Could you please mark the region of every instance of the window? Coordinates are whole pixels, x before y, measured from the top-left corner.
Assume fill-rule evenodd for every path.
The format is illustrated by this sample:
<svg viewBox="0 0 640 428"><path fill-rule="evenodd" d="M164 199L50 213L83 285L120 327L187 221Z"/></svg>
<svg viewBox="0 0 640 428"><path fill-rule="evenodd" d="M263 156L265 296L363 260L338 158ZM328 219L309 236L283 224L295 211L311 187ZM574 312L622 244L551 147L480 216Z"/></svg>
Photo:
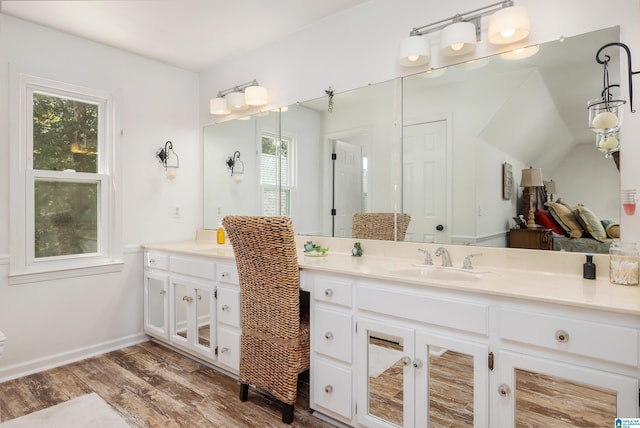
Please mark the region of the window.
<svg viewBox="0 0 640 428"><path fill-rule="evenodd" d="M275 135L267 134L263 134L261 138L261 156L260 173L262 189L262 210L264 215L275 215L292 216L292 195L294 187L295 174L295 166L294 145L293 138L280 136L279 140Z"/></svg>
<svg viewBox="0 0 640 428"><path fill-rule="evenodd" d="M11 279L12 283L33 280L22 276L33 274L45 274L53 271L64 272L64 276L73 276L87 273L85 269L100 266L103 272L106 265L119 265L114 262L115 202L113 168L113 101L108 93L73 86L21 74L19 81L20 95L19 126L17 132L12 132L12 206L25 208L12 210L12 240Z"/></svg>

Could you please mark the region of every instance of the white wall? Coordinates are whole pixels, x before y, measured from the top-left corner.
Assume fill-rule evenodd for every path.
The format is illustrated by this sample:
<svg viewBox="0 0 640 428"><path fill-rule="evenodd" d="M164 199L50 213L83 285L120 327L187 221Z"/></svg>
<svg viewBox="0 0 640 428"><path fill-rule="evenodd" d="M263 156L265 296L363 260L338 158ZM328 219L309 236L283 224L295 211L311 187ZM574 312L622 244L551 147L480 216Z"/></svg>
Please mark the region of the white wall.
<svg viewBox="0 0 640 428"><path fill-rule="evenodd" d="M202 193L200 156L201 144L198 115L198 75L6 16L0 15L0 329L8 337L0 365L0 380L113 348L145 338L142 334L142 258L139 244L146 242L170 241L193 238L201 222ZM38 73L44 77L110 91L115 94L120 107L118 129L123 131L117 142L120 159L120 192L123 223L124 265L122 272L8 286L7 279L10 247L9 238L9 145L16 143L9 140L9 109L9 66ZM154 153L169 139L180 157L178 176L172 184L167 182ZM181 218L173 219L171 209L175 205L181 206Z"/></svg>
<svg viewBox="0 0 640 428"><path fill-rule="evenodd" d="M428 68L408 69L400 67L396 61L397 49L401 39L407 36L411 28L477 8L479 3L474 0L458 0L454 2L426 2L422 0L371 0L308 28L291 37L261 49L235 58L201 74L201 88L200 111L202 124L220 120L208 114L208 100L220 90L254 78L269 89L272 105L279 106L324 96L324 90L330 86L339 92L391 79L398 76L419 72ZM532 30L528 41L532 43L545 42L617 25L621 25L621 40L630 46L633 56L640 57L639 12L639 0L613 0L608 2L605 14L600 0L574 0L552 1L518 0L517 4L528 7L531 16ZM623 141L622 188L640 188L640 173L635 172L633 164L640 154L640 146L633 144L640 135L640 122L636 116L627 115L622 133ZM622 218L623 238L640 241L640 216ZM481 44L475 54L470 55L468 59L498 52L498 48ZM435 55L428 67L441 67L459 59L449 61ZM627 75L619 79L624 89Z"/></svg>

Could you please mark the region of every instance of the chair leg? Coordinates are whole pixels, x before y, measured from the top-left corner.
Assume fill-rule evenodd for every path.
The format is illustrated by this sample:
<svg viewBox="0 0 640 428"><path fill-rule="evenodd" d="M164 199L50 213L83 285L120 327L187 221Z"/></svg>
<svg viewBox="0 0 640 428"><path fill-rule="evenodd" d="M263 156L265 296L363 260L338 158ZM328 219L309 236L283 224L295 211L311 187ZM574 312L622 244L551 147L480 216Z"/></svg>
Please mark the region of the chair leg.
<svg viewBox="0 0 640 428"><path fill-rule="evenodd" d="M293 422L294 416L294 405L292 404L287 404L283 403L282 414L282 421L287 424L291 424Z"/></svg>
<svg viewBox="0 0 640 428"><path fill-rule="evenodd" d="M245 402L248 400L248 396L249 384L240 383L240 390L239 395L240 401Z"/></svg>

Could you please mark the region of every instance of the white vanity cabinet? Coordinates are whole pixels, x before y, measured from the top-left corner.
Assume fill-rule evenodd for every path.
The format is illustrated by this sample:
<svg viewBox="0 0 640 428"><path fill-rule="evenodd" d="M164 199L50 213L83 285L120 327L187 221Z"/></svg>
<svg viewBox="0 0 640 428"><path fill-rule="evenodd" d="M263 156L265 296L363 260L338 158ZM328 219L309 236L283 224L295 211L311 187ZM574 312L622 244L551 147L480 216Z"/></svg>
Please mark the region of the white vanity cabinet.
<svg viewBox="0 0 640 428"><path fill-rule="evenodd" d="M489 426L488 400L489 374L488 318L489 306L485 303L479 303L431 293L426 289L421 290L399 285L374 282L360 282L357 290L358 308L357 331L357 383L358 423L370 427L410 427L447 426L454 420L458 426L479 427Z"/></svg>
<svg viewBox="0 0 640 428"><path fill-rule="evenodd" d="M637 317L611 313L607 314L553 305L528 305L513 301L500 306L498 310L500 349L496 357L497 377L492 393L495 398L498 426L517 426L528 420L535 420L543 426L551 426L555 420L562 419L566 426L610 426L615 418L635 418L639 416L639 410L640 324ZM546 403L544 407L529 405L533 396Z"/></svg>
<svg viewBox="0 0 640 428"><path fill-rule="evenodd" d="M354 387L355 375L353 366L355 353L355 329L353 309L353 300L354 286L350 279L321 274L310 274L304 279L311 292L310 312L311 330L311 368L310 407L337 420L355 426L355 397Z"/></svg>
<svg viewBox="0 0 640 428"><path fill-rule="evenodd" d="M144 303L143 313L144 319L143 327L145 332L150 335L159 339L168 340L169 334L169 255L153 252L145 252L144 257L143 289L144 297L143 299Z"/></svg>
<svg viewBox="0 0 640 428"><path fill-rule="evenodd" d="M151 250L146 250L144 256L144 331L151 336L223 369L227 372L237 375L239 368L240 334L240 296L237 270L233 261Z"/></svg>

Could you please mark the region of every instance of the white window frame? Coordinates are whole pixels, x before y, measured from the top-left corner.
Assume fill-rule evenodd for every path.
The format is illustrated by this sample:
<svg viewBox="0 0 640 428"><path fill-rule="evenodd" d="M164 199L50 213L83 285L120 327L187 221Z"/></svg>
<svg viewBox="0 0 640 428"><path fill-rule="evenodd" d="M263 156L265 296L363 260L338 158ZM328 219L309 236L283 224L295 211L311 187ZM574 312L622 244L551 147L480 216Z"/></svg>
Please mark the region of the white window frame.
<svg viewBox="0 0 640 428"><path fill-rule="evenodd" d="M281 134L279 139L287 141L289 145L288 150L288 159L289 163L287 171L288 175L288 186L270 185L262 184L261 173L259 178L261 191L261 211L264 215L264 191L268 189L276 191L278 199L278 206L281 206L278 191L289 190L289 214L280 213L280 214L294 218L294 212L297 184L297 140L294 134ZM260 158L260 164L261 166L262 148L262 136L268 136L278 141L278 132L263 131L259 134L258 145L258 151Z"/></svg>
<svg viewBox="0 0 640 428"><path fill-rule="evenodd" d="M115 97L108 91L88 88L21 73L10 72L10 98L13 107L10 112L10 183L11 221L10 244L11 248L10 261L9 284L15 284L119 271L123 268L120 237L121 223L118 207L115 140ZM34 92L71 99L98 105L99 119L97 173L33 170L33 96ZM99 208L98 251L94 253L35 258L35 234L34 199L35 183L37 179L87 183L94 183L98 186Z"/></svg>

